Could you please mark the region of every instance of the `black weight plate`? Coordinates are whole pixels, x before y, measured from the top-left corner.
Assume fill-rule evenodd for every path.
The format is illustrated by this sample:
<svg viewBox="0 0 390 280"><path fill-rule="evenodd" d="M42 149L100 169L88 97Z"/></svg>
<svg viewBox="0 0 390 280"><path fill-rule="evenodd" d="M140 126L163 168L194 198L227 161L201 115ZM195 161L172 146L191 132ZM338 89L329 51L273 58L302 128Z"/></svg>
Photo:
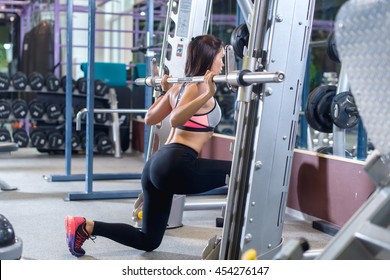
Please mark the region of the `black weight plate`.
<svg viewBox="0 0 390 280"><path fill-rule="evenodd" d="M305 114L308 124L314 129L320 132L327 133L331 133L333 130L333 122L331 116L331 105L333 98L336 94L337 88L336 86L319 86L312 91L309 95L307 101L305 110Z"/></svg>
<svg viewBox="0 0 390 280"><path fill-rule="evenodd" d="M243 58L243 54L244 48L248 46L249 36L249 31L245 23L243 23L235 28L232 33L231 36L231 44L233 48L235 55L240 58Z"/></svg>
<svg viewBox="0 0 390 280"><path fill-rule="evenodd" d="M334 97L332 102L331 109L331 114L332 120L336 126L342 129L348 129L353 127L357 125L359 121L359 116L356 104L353 95L349 92L341 92Z"/></svg>

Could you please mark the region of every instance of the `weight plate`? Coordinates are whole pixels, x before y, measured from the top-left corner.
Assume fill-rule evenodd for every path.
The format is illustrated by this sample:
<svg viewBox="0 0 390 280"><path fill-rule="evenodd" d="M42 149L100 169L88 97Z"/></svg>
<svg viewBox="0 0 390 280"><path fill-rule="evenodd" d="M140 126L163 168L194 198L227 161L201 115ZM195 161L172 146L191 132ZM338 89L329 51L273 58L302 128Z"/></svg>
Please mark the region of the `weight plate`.
<svg viewBox="0 0 390 280"><path fill-rule="evenodd" d="M342 129L348 129L353 127L357 125L359 121L359 115L358 111L353 95L349 92L341 92L334 97L331 106L331 116L333 121L336 126Z"/></svg>
<svg viewBox="0 0 390 280"><path fill-rule="evenodd" d="M320 132L327 133L331 133L333 130L333 121L331 115L331 106L333 98L336 94L337 90L337 86L319 86L312 91L309 95L307 101L305 110L305 114L308 124L314 129Z"/></svg>

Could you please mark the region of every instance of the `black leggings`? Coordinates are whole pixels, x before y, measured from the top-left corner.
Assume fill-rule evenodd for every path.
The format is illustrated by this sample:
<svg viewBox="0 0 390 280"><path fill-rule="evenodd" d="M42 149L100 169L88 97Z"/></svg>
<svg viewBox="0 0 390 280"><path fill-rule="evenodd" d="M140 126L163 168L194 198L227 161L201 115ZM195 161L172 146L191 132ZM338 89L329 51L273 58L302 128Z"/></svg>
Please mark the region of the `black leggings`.
<svg viewBox="0 0 390 280"><path fill-rule="evenodd" d="M198 158L197 152L190 148L181 144L174 143L162 146L148 161L145 166L143 171L141 180L144 198L143 199L143 212L142 231L128 224L114 223L107 223L96 221L92 235L103 236L127 246L146 251L151 251L155 249L160 245L166 229L170 213L173 196L175 194L193 194L205 192L225 185L226 175L230 174L231 165L231 161L204 159Z"/></svg>

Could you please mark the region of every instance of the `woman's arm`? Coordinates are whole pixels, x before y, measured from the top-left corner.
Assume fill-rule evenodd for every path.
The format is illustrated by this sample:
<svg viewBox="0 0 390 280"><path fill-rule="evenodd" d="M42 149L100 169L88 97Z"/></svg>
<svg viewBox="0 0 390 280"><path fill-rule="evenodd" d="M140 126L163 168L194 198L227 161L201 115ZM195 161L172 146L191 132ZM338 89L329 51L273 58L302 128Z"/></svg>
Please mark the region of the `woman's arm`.
<svg viewBox="0 0 390 280"><path fill-rule="evenodd" d="M164 74L161 84L163 92L162 93L150 107L147 112L145 118L145 123L148 125L154 125L159 123L167 116L168 116L172 109L171 105L170 104L170 98L172 85L167 83L167 79L169 76Z"/></svg>
<svg viewBox="0 0 390 280"><path fill-rule="evenodd" d="M206 86L202 87L199 85L191 85L187 87L183 93L182 97L176 108L173 108L171 114L170 118L170 122L172 127L176 127L182 125L202 108L206 103L209 99L213 97L216 91L216 85L212 80L215 75L215 73L208 71L205 76L205 82ZM198 91L202 91L199 95Z"/></svg>
<svg viewBox="0 0 390 280"><path fill-rule="evenodd" d="M162 96L158 97L154 103L150 106L145 116L145 123L148 125L154 125L160 123L164 118L168 116L172 109L169 100L169 96L170 92L168 91L167 93Z"/></svg>

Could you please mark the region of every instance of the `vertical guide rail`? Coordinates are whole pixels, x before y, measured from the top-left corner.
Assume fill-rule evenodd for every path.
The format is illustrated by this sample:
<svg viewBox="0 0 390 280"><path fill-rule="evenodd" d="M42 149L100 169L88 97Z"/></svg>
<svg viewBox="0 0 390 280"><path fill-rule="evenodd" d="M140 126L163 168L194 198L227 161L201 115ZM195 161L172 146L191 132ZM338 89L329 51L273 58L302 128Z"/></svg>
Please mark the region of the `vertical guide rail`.
<svg viewBox="0 0 390 280"><path fill-rule="evenodd" d="M66 137L65 142L65 151L66 165L65 172L68 177L71 173L71 164L72 148L71 144L72 126L72 72L73 40L72 34L73 30L73 17L72 19L73 11L73 0L67 0L67 23L66 44L67 42L66 59L67 63L66 68L66 101L65 130ZM56 21L56 25L58 25L60 21ZM67 136L70 135L70 137Z"/></svg>
<svg viewBox="0 0 390 280"><path fill-rule="evenodd" d="M243 132L248 132L248 128L245 127L247 112L252 90L252 86L240 87L238 92L237 101L239 105L238 114L236 136L234 147L232 166L230 178L224 224L222 243L221 244L220 259L233 259L238 257L231 255L235 253L231 251L235 244L228 244L240 239L237 235L241 234L237 230L236 224L239 220L234 217L237 213L237 204L234 204L234 199L240 195L241 182L240 182L243 177L241 168L243 159L242 154L244 151L243 143L247 140ZM256 0L254 3L252 11L253 11L247 54L244 56L242 69L247 69L253 71L256 69L257 58L252 55L262 46L264 36L263 31L260 27L264 26L267 19L266 14L267 14L269 1L264 1Z"/></svg>
<svg viewBox="0 0 390 280"><path fill-rule="evenodd" d="M90 0L88 7L88 50L87 83L87 109L88 109L86 121L86 131L87 129L86 138L86 178L85 176L87 194L92 192L93 176L93 150L94 140L93 142L94 134L94 100L95 96L94 87L94 74L95 52L95 21L96 9L95 0ZM71 87L67 87L67 90L72 88ZM67 107L69 109L73 107Z"/></svg>
<svg viewBox="0 0 390 280"><path fill-rule="evenodd" d="M256 69L261 64L266 72L281 71L287 76L283 83L264 83L252 89L240 88L238 99L240 103L236 141L234 149L232 170L229 185L228 199L219 259L239 259L246 250L255 249L260 259L271 259L280 249L283 242L282 234L291 170L301 98L311 32L312 17L314 12L314 0L262 0L254 3L248 53L244 58L243 68Z"/></svg>
<svg viewBox="0 0 390 280"><path fill-rule="evenodd" d="M154 20L154 0L147 0L147 15L146 28L147 32L146 41L147 39L146 46L148 47L153 45ZM145 125L144 136L144 147L147 147L147 150L144 156L144 158L146 161L149 154L150 145L153 145L150 142L151 135L153 131L153 128ZM153 70L151 66L152 59L154 55L152 51L147 48L146 57L145 55L146 61L146 73L152 73ZM145 108L149 108L152 104L152 97L153 89L149 87L145 87Z"/></svg>
<svg viewBox="0 0 390 280"><path fill-rule="evenodd" d="M160 58L160 63L159 76L162 77L164 73L164 69L165 57L167 52L168 40L165 38L168 38L169 34L169 29L171 20L170 16L172 11L173 1L174 0L170 0L168 6L166 19L165 23L164 38L162 45L161 53ZM156 130L156 126L154 125L150 127L149 137L146 155L146 160L148 160L153 153L155 134ZM157 98L156 91L154 91L154 94L153 99Z"/></svg>

